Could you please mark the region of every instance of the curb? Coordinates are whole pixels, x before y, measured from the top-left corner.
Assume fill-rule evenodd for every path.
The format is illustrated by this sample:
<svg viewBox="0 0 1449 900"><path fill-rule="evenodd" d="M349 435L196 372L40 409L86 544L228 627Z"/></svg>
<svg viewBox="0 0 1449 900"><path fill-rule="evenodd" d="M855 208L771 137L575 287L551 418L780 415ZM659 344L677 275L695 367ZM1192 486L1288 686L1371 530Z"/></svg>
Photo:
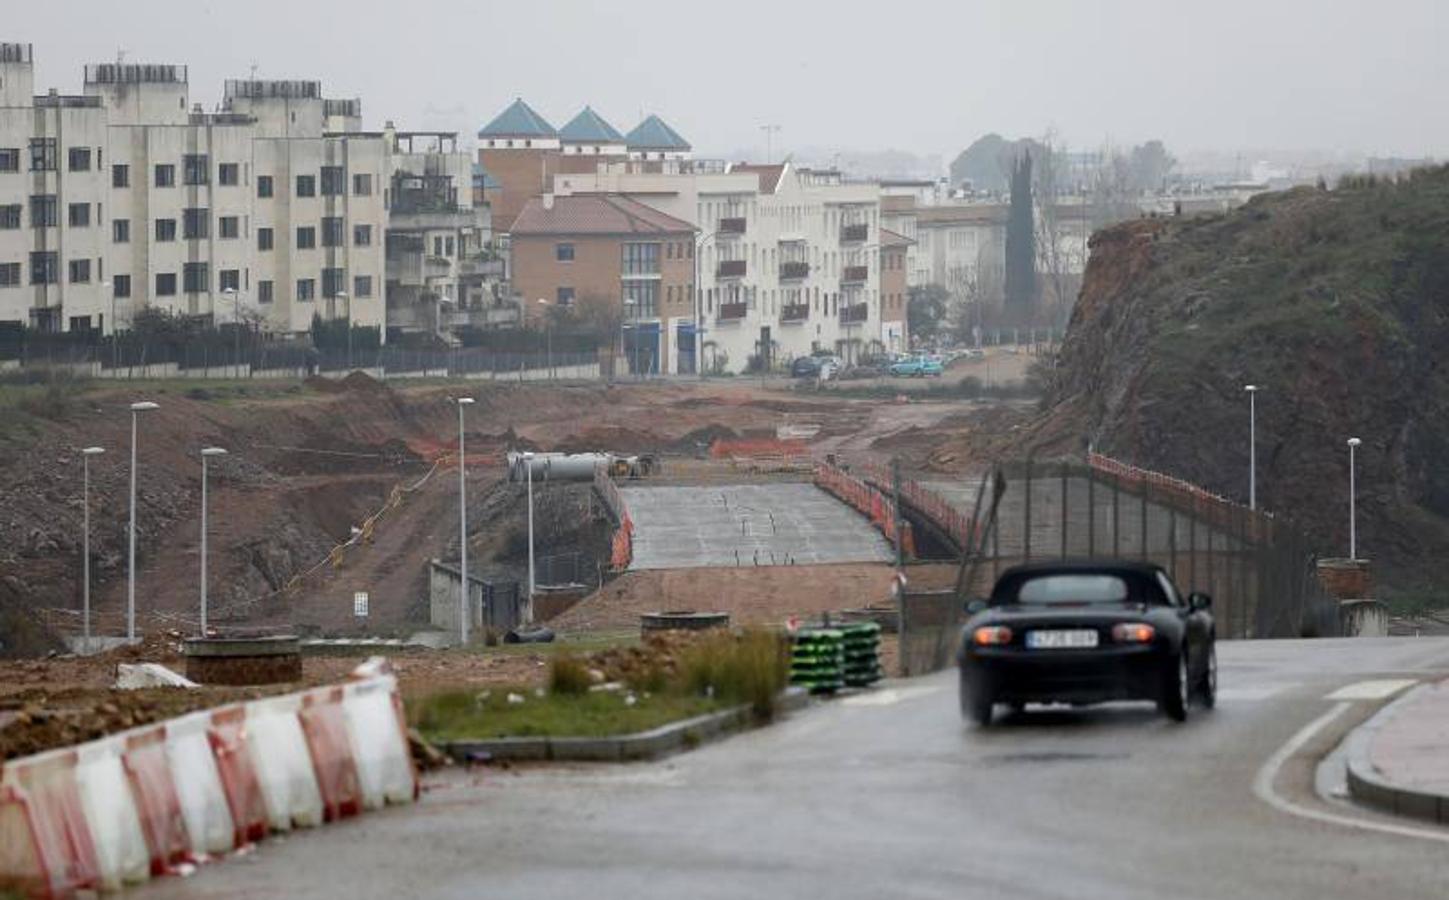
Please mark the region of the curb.
<svg viewBox="0 0 1449 900"><path fill-rule="evenodd" d="M1419 685L1385 706L1350 734L1347 745L1347 782L1350 794L1357 802L1397 815L1449 825L1449 795L1409 788L1386 779L1373 764L1370 757L1370 748L1379 731L1414 700L1418 694L1435 686L1430 683Z"/></svg>
<svg viewBox="0 0 1449 900"><path fill-rule="evenodd" d="M754 721L748 706L737 706L729 709L668 724L648 731L609 737L522 737L450 742L441 746L445 753L457 760L484 755L493 760L618 762L652 760L693 748L702 743L746 729ZM798 687L790 687L780 696L778 712L783 714L803 708L810 702L808 692Z"/></svg>

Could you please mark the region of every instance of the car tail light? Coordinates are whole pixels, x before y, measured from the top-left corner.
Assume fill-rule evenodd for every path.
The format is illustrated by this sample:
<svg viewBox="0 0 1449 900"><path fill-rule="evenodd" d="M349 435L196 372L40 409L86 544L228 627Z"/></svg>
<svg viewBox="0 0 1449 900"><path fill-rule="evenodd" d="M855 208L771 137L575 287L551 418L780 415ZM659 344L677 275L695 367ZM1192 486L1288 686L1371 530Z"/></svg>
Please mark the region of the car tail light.
<svg viewBox="0 0 1449 900"><path fill-rule="evenodd" d="M1004 626L983 626L976 629L973 633L973 643L980 645L1003 645L1009 643L1012 638L1012 630Z"/></svg>
<svg viewBox="0 0 1449 900"><path fill-rule="evenodd" d="M1114 626L1112 633L1114 641L1121 643L1149 643L1155 636L1155 629L1150 625L1143 623L1125 623Z"/></svg>

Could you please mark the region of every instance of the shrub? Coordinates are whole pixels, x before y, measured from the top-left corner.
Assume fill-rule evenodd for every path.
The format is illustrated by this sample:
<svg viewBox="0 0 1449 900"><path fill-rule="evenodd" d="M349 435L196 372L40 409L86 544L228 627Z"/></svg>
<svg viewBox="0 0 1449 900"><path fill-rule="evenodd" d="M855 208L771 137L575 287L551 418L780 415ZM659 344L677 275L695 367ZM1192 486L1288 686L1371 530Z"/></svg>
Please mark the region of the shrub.
<svg viewBox="0 0 1449 900"><path fill-rule="evenodd" d="M571 654L559 653L553 657L550 664L549 689L554 694L575 696L587 694L591 685L588 666L583 660Z"/></svg>
<svg viewBox="0 0 1449 900"><path fill-rule="evenodd" d="M680 670L682 688L689 692L713 697L725 702L749 704L756 716L768 720L775 713L778 696L788 681L788 663L785 643L779 635L763 629L748 629L738 635L725 632L710 635L691 646L682 656Z"/></svg>

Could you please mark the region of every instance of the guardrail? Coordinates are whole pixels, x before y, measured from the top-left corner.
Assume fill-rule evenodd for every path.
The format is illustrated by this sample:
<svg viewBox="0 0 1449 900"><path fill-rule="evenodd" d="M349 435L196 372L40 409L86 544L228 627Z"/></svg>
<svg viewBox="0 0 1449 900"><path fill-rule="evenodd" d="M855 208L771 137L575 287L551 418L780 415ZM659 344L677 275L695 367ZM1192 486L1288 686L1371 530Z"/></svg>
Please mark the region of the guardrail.
<svg viewBox="0 0 1449 900"><path fill-rule="evenodd" d="M877 488L829 463L821 463L816 466L814 480L816 485L844 502L869 519L873 525L882 532L893 547L899 546L904 556L911 557L915 555L914 537L909 522L899 519L897 510L889 497ZM897 545L897 532L899 528L899 545Z"/></svg>

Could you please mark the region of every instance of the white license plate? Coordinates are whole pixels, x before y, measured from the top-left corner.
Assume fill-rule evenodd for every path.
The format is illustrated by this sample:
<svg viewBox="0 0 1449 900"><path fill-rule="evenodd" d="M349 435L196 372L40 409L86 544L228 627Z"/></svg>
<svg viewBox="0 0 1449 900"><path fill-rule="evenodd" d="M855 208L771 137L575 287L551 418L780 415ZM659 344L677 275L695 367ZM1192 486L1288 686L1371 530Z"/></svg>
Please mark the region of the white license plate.
<svg viewBox="0 0 1449 900"><path fill-rule="evenodd" d="M1097 647L1099 635L1095 629L1071 629L1067 630L1041 630L1029 631L1026 636L1026 646L1031 649L1073 649Z"/></svg>

